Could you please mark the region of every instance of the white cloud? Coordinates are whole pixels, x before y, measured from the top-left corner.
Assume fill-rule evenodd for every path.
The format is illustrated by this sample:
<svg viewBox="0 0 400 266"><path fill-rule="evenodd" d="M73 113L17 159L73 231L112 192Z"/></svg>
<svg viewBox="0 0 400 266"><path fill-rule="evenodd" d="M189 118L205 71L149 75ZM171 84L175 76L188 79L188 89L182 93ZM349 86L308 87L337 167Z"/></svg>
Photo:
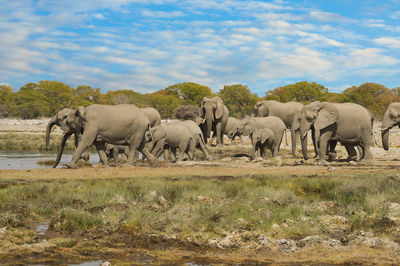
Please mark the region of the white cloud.
<svg viewBox="0 0 400 266"><path fill-rule="evenodd" d="M181 17L185 15L182 11L173 11L171 12L159 11L143 10L142 13L143 16L154 18L166 18Z"/></svg>
<svg viewBox="0 0 400 266"><path fill-rule="evenodd" d="M396 49L400 48L400 38L388 37L382 37L374 40L375 43L379 45L387 46L387 47Z"/></svg>

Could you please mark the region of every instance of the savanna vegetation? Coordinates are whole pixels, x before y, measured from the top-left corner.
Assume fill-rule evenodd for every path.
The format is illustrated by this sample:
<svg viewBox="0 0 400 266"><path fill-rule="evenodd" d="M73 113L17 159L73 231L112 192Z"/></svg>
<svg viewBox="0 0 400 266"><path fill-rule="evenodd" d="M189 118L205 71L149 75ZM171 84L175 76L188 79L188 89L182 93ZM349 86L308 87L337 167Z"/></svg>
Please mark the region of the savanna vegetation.
<svg viewBox="0 0 400 266"><path fill-rule="evenodd" d="M0 261L24 261L19 256L21 244L30 244L32 249L29 262L42 262L79 261L83 258L104 257L112 258L112 254L117 254L115 260L128 260L131 248L164 249L163 245L204 252L214 246L220 249L240 250L252 245L273 248L265 242L281 239L299 242L297 248L303 248L304 239L315 237L350 243L360 232L387 237L396 242L400 240L395 223L390 218L390 205L400 203L399 191L400 183L394 172L389 170L373 175L359 171L344 171L333 173L323 171L319 174L302 173L294 170L290 173L263 173L256 171L251 175L238 168L201 168L189 170L181 168L171 169L167 175L163 169L154 170L148 178L148 168L138 168L134 173L125 170L121 176L115 175L113 169L104 169L89 176L84 174L84 169L71 173L59 169L55 177L53 171L37 177L20 179L17 174L5 173L0 180L0 228L5 228L0 239ZM44 223L49 225L44 249L33 245L42 241L43 237L38 236L36 225ZM250 247L246 256L239 252L237 257L228 254L232 264L236 258L243 260L253 256L269 256L264 252L253 254ZM326 262L326 255L318 254L313 258L314 262ZM170 248L170 259L182 259L182 252L176 256ZM234 237L231 244L225 243L228 235ZM338 251L332 250L332 255Z"/></svg>
<svg viewBox="0 0 400 266"><path fill-rule="evenodd" d="M9 85L0 85L0 116L5 116L27 119L51 116L64 107L75 108L79 106L87 106L94 103L103 104L120 104L125 103L134 104L140 107L153 107L157 109L163 118L173 118L176 110L180 105L193 106L198 106L203 97L220 96L230 111L231 116L241 118L252 113L254 104L260 100L277 100L282 102L295 101L306 103L314 101L351 102L361 104L371 111L376 118L380 119L389 102L399 101L399 88L389 89L382 85L374 83L365 83L359 86L353 86L340 93L329 92L323 85L312 82L303 81L266 91L265 96L261 98L251 92L247 86L240 84L228 85L215 94L206 86L190 82L175 84L158 91L142 94L131 90L115 89L103 94L99 88L93 88L89 86L79 86L75 88L61 82L53 81L40 81L36 83L28 83L15 92Z"/></svg>

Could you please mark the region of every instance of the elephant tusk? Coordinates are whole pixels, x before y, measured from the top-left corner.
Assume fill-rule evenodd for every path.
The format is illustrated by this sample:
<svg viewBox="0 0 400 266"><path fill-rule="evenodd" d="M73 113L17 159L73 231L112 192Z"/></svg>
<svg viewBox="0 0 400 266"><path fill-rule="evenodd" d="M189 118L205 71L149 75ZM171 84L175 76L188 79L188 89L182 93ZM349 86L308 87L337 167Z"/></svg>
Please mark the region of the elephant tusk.
<svg viewBox="0 0 400 266"><path fill-rule="evenodd" d="M384 127L386 128L381 128L381 131L385 131L391 129L388 127Z"/></svg>

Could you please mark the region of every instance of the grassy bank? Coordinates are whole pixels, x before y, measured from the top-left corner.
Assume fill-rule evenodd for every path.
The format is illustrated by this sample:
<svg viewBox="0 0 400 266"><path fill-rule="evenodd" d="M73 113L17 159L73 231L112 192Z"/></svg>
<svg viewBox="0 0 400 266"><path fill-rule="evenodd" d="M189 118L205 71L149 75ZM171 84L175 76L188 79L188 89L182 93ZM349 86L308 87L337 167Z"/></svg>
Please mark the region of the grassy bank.
<svg viewBox="0 0 400 266"><path fill-rule="evenodd" d="M377 236L388 236L394 241L400 241L399 234L393 234L397 226L391 206L400 202L400 182L397 176L390 174L371 174L359 172L330 175L295 175L265 174L230 176L215 176L204 174L197 176L177 176L145 178L79 179L58 179L54 180L0 179L0 228L8 228L0 242L0 246L11 248L14 244L35 242L34 224L45 221L49 223L49 232L60 235L79 236L78 238L70 237L53 241L55 246L69 249L82 248L79 238L95 234L121 234L129 236L150 235L193 242L201 246L225 245L220 240L231 234L247 234L247 238L263 236L273 239L287 239L298 240L313 236L342 241L349 241L350 236L362 231L369 232ZM0 252L0 261L8 257L7 248ZM98 245L85 248L92 251L99 249ZM238 243L234 243L227 248L238 248Z"/></svg>

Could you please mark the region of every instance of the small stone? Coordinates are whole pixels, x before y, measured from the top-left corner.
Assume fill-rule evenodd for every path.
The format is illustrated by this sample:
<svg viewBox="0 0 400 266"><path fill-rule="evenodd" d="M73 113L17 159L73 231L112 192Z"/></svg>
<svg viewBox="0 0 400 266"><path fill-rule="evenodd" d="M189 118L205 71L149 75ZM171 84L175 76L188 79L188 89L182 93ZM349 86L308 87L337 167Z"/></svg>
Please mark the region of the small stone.
<svg viewBox="0 0 400 266"><path fill-rule="evenodd" d="M358 164L354 161L349 161L349 164L354 166Z"/></svg>
<svg viewBox="0 0 400 266"><path fill-rule="evenodd" d="M154 197L157 195L157 192L155 191L151 191L150 194L153 198Z"/></svg>
<svg viewBox="0 0 400 266"><path fill-rule="evenodd" d="M273 224L272 227L274 229L278 229L279 227L279 225L277 224Z"/></svg>
<svg viewBox="0 0 400 266"><path fill-rule="evenodd" d="M111 266L111 263L107 261L103 262L100 266Z"/></svg>

